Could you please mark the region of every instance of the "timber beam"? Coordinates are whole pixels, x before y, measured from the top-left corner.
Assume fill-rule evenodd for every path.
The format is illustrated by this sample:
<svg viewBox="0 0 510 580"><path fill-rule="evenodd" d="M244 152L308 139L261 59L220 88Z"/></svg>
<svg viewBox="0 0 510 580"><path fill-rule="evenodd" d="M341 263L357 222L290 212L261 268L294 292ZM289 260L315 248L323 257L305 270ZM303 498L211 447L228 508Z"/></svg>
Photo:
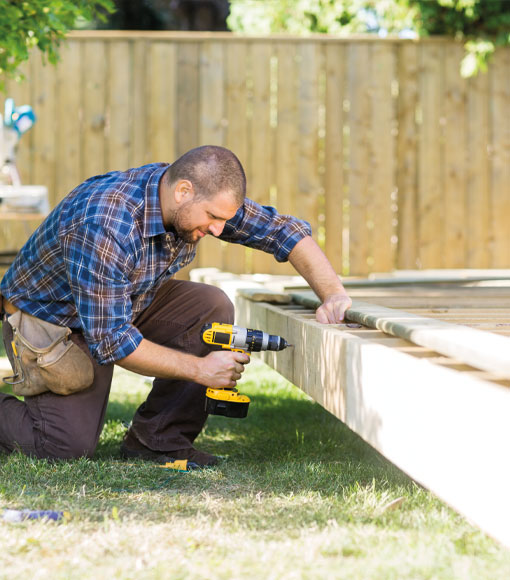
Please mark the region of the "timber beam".
<svg viewBox="0 0 510 580"><path fill-rule="evenodd" d="M207 281L201 273L195 273L195 281L205 281L225 289L233 296L237 289L237 323L283 336L296 347L277 353L259 353L262 359L343 422L397 466L497 540L510 547L510 467L505 459L510 438L510 378L508 366L510 339L497 334L501 326L510 325L510 311L497 284L480 294L479 288L460 299L456 289L431 287L428 293L412 285L407 293L399 289L365 291L349 290L354 302L346 317L357 324L322 325L315 321L315 309L320 302L312 292L296 289L296 280L291 280L292 303L278 294L272 297L270 289L287 287L284 278L237 276L209 272ZM382 296L393 305L411 304L416 312L385 308L377 303ZM492 332L474 330L468 326L476 315ZM464 322L462 326L435 319L438 314ZM426 303L433 298L445 304L439 309ZM376 303L357 301L358 296Z"/></svg>
<svg viewBox="0 0 510 580"><path fill-rule="evenodd" d="M326 326L316 322L309 310L293 306L280 306L252 301L241 296L237 300L238 323L245 326L261 328L273 334L282 335L296 346L278 353L263 353L261 358L268 364L346 424L366 441L411 477L429 489L497 540L510 547L510 468L506 460L510 433L510 389L498 383L498 379L435 353L379 332L368 338L366 329L361 328L359 332L344 325Z"/></svg>

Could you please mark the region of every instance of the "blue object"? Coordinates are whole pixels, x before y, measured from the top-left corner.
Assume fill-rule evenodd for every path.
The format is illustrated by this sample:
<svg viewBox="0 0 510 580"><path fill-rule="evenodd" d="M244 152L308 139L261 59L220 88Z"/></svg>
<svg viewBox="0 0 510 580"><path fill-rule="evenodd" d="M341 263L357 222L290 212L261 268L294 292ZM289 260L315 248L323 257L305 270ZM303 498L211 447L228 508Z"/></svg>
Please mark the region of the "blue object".
<svg viewBox="0 0 510 580"><path fill-rule="evenodd" d="M35 114L30 106L26 105L15 107L14 101L12 98L8 98L5 102L4 115L4 125L16 131L19 137L20 136L30 129L34 124L36 120Z"/></svg>
<svg viewBox="0 0 510 580"><path fill-rule="evenodd" d="M19 510L5 509L2 518L4 521L11 522L21 522L27 520L45 519L50 520L58 521L64 518L64 512L60 511L46 510Z"/></svg>

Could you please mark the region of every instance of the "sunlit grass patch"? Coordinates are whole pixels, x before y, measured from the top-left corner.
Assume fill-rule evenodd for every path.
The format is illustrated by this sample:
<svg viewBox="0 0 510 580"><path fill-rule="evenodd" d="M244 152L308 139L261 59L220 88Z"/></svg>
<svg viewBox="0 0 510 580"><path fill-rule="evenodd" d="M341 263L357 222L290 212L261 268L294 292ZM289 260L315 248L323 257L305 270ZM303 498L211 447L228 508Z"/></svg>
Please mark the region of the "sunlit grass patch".
<svg viewBox="0 0 510 580"><path fill-rule="evenodd" d="M70 461L39 461L18 455L0 458L0 496L3 507L66 510L71 517L60 523L34 521L12 524L0 521L4 539L0 565L0 578L49 578L64 579L100 577L148 579L321 579L325 578L366 579L505 579L510 577L510 554L401 472L327 412L267 367L252 362L239 389L253 398L246 420L211 417L196 446L225 457L218 467L187 473L172 472L140 461L121 460L118 449L127 423L150 389L149 381L121 370L116 371L106 422L95 458Z"/></svg>

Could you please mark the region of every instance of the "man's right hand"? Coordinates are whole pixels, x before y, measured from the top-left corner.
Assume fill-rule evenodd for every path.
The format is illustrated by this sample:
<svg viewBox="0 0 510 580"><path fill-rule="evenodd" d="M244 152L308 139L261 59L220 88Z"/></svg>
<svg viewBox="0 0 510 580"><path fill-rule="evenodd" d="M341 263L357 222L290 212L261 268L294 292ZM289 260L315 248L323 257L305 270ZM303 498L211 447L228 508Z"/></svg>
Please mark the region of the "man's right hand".
<svg viewBox="0 0 510 580"><path fill-rule="evenodd" d="M216 388L227 387L235 387L236 383L240 378L245 369L245 365L250 361L250 357L246 354L238 352L224 351L213 351L201 359L198 382L208 387Z"/></svg>

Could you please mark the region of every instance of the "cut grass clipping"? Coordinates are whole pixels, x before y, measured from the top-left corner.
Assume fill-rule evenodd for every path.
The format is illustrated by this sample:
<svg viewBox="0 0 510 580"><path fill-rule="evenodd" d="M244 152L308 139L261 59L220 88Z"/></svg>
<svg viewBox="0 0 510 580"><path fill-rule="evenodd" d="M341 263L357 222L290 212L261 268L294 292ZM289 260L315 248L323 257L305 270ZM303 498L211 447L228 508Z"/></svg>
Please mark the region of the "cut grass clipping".
<svg viewBox="0 0 510 580"><path fill-rule="evenodd" d="M0 520L2 539L0 578L40 578L63 579L99 577L149 579L331 579L510 579L510 552L505 550L399 471L341 423L266 366L254 360L244 375L241 390L252 397L248 418L241 420L211 417L196 447L227 457L217 468L187 473L172 472L143 462L120 460L119 447L124 432L123 421L129 421L150 387L147 380L122 370L116 370L106 424L94 459L56 462L39 461L16 455L1 457L0 494L2 508L62 510L70 514L61 522L35 521L11 523Z"/></svg>

